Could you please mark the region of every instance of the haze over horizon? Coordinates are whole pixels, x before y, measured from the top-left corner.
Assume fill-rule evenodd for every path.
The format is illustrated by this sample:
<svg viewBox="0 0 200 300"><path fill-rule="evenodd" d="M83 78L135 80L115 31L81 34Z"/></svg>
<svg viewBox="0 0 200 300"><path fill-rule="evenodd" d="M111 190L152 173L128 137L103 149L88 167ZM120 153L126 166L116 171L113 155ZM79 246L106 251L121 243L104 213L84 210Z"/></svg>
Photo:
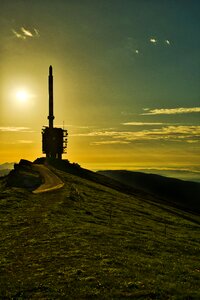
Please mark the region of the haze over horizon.
<svg viewBox="0 0 200 300"><path fill-rule="evenodd" d="M42 156L41 143L41 128L48 123L48 90L47 81L49 64L53 66L54 84L54 104L55 126L65 126L69 133L68 152L63 158L79 163L84 167L92 169L135 169L139 168L174 169L200 171L200 145L199 141L200 127L200 88L199 84L200 72L200 38L199 34L200 22L200 2L196 0L187 1L183 0L158 1L134 0L117 0L103 1L75 0L50 2L45 0L28 3L22 0L8 1L0 0L0 118L0 163L18 161L22 158L32 160Z"/></svg>

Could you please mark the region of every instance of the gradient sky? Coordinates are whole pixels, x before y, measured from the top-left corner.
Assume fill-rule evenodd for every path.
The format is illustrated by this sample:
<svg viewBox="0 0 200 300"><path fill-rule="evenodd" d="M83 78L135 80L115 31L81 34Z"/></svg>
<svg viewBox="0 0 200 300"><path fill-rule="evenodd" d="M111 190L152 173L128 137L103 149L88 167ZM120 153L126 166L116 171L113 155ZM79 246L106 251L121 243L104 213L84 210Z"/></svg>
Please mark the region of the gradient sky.
<svg viewBox="0 0 200 300"><path fill-rule="evenodd" d="M120 168L134 169L138 167L173 168L200 170L200 144L199 140L200 128L200 34L200 0L76 0L38 1L0 0L0 163L8 161L19 161L21 157L31 160L42 156L41 147L41 127L47 125L48 105L48 91L47 80L49 64L53 65L54 81L54 102L55 125L60 126L64 123L69 132L68 153L63 157L91 169Z"/></svg>

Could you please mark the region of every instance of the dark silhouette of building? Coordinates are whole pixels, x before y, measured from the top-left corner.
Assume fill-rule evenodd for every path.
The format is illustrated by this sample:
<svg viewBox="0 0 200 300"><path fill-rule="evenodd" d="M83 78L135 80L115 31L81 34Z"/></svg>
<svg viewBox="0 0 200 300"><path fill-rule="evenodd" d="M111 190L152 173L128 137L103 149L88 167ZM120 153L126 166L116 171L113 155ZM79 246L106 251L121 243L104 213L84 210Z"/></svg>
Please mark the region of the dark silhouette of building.
<svg viewBox="0 0 200 300"><path fill-rule="evenodd" d="M42 130L42 149L43 153L45 153L47 158L55 158L62 159L62 153L66 153L67 143L67 137L68 135L67 130L65 130L61 128L57 128L53 127L54 116L53 113L53 77L52 66L50 66L49 69L48 85L49 89L49 114L48 118L49 122L49 127L45 126Z"/></svg>

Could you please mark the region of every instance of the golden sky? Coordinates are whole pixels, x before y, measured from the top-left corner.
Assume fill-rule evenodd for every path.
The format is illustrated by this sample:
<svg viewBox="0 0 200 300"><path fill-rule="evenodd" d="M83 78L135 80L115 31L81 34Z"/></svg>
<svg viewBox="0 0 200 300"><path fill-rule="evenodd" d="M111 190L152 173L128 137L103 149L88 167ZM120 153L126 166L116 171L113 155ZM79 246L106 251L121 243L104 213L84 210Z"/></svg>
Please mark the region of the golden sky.
<svg viewBox="0 0 200 300"><path fill-rule="evenodd" d="M54 83L54 104L55 126L62 127L63 123L69 133L68 150L64 157L85 167L92 169L135 169L140 167L200 169L199 149L200 117L200 91L199 82L200 72L199 1L166 1L161 4L159 1L131 1L127 0L95 1L41 1L2 1L0 16L0 163L18 161L22 158L32 160L42 156L41 143L41 128L48 123L48 88L47 83L49 65L53 65Z"/></svg>

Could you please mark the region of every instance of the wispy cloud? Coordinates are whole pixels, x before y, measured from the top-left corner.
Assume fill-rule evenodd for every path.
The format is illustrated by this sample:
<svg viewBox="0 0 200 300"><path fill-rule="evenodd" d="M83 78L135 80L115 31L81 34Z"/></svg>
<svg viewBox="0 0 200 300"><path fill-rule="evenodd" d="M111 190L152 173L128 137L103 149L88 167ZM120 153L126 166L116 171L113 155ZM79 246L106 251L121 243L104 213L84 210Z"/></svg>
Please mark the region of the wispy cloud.
<svg viewBox="0 0 200 300"><path fill-rule="evenodd" d="M150 38L150 42L154 44L157 43L157 39L155 38Z"/></svg>
<svg viewBox="0 0 200 300"><path fill-rule="evenodd" d="M200 107L185 108L181 107L179 108L170 108L162 109L164 108L158 109L143 109L147 112L140 114L143 115L163 115L178 114L195 113L199 113L200 111Z"/></svg>
<svg viewBox="0 0 200 300"><path fill-rule="evenodd" d="M59 127L63 127L63 126L67 128L68 127L72 127L80 129L89 129L95 126L86 126L82 125L84 126L79 125L67 124L57 124L54 126Z"/></svg>
<svg viewBox="0 0 200 300"><path fill-rule="evenodd" d="M112 144L110 145L115 144L130 144L130 141L116 140L108 140L106 141L102 141L92 142L91 145L107 145Z"/></svg>
<svg viewBox="0 0 200 300"><path fill-rule="evenodd" d="M159 43L158 42L157 38L153 37L152 36L149 40L151 43L155 44ZM171 45L171 43L169 39L165 39L164 42L166 44L169 46Z"/></svg>
<svg viewBox="0 0 200 300"><path fill-rule="evenodd" d="M34 132L28 127L10 127L2 126L4 127L0 127L0 131L3 132Z"/></svg>
<svg viewBox="0 0 200 300"><path fill-rule="evenodd" d="M154 122L128 122L124 123L120 123L123 125L128 126L157 126L164 125L164 123Z"/></svg>
<svg viewBox="0 0 200 300"><path fill-rule="evenodd" d="M12 31L15 36L16 37L20 39L26 39L26 37L22 34L18 32L13 29L12 30Z"/></svg>
<svg viewBox="0 0 200 300"><path fill-rule="evenodd" d="M28 30L23 27L22 26L21 30L25 36L32 37L33 37L33 34Z"/></svg>
<svg viewBox="0 0 200 300"><path fill-rule="evenodd" d="M164 126L158 129L143 130L137 131L114 131L110 130L100 131L102 130L85 133L74 134L74 136L85 137L89 137L100 138L105 139L100 141L95 141L96 145L100 143L100 144L107 143L111 144L111 141L114 145L118 141L128 142L135 141L144 141L157 140L174 141L195 142L195 143L199 141L200 131L200 126L194 126L180 125L178 126ZM108 137L109 139L114 139L108 141Z"/></svg>
<svg viewBox="0 0 200 300"><path fill-rule="evenodd" d="M38 30L34 28L35 36L37 37L41 36L40 35Z"/></svg>
<svg viewBox="0 0 200 300"><path fill-rule="evenodd" d="M19 31L17 31L13 29L12 30L13 33L15 37L21 39L25 40L27 38L38 38L40 35L38 29L34 28L31 30L24 27L21 27Z"/></svg>
<svg viewBox="0 0 200 300"><path fill-rule="evenodd" d="M170 41L167 39L166 38L165 42L167 45L171 45Z"/></svg>
<svg viewBox="0 0 200 300"><path fill-rule="evenodd" d="M34 142L31 140L18 140L18 143L23 144L32 144Z"/></svg>

